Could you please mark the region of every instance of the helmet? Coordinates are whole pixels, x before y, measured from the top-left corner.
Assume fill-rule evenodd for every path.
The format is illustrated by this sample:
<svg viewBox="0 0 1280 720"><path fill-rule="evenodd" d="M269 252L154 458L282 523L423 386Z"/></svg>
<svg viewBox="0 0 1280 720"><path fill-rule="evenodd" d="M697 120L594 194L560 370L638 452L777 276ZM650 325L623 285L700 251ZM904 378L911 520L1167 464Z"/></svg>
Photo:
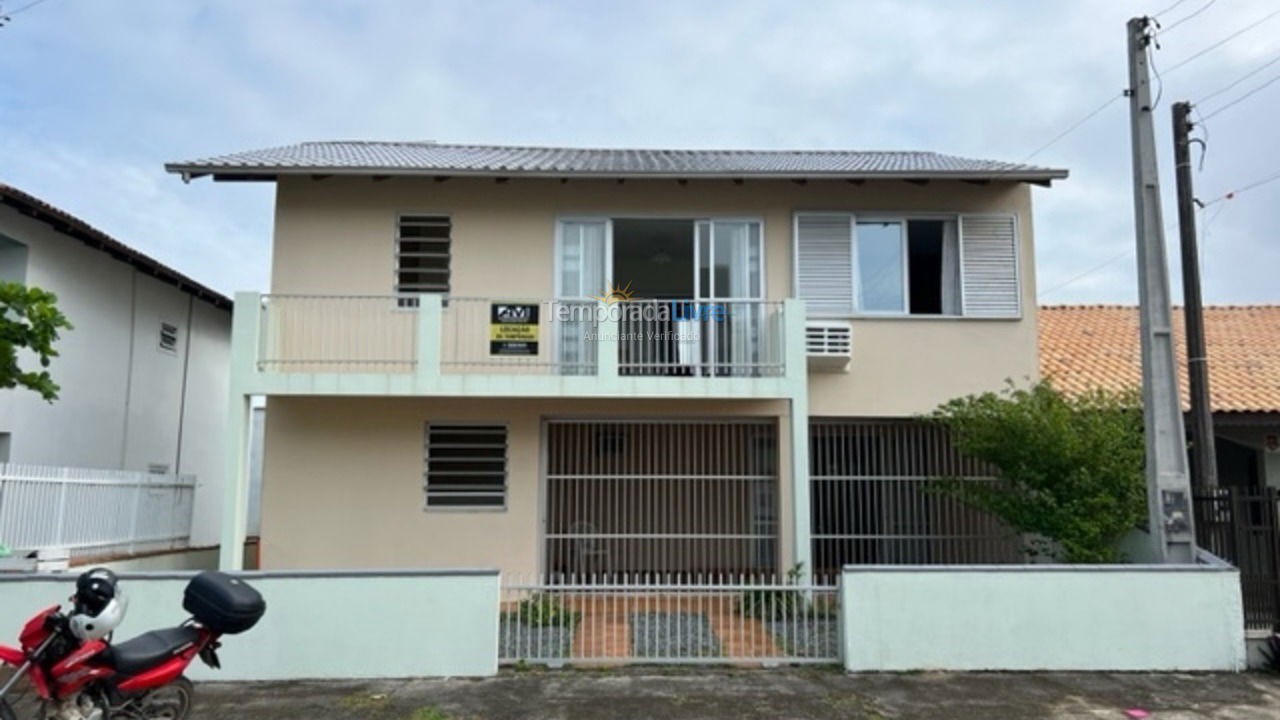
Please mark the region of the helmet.
<svg viewBox="0 0 1280 720"><path fill-rule="evenodd" d="M73 598L73 610L68 619L70 632L81 641L101 639L111 633L123 621L127 608L127 598L119 587L116 575L106 568L94 568L80 575L76 583L76 592Z"/></svg>

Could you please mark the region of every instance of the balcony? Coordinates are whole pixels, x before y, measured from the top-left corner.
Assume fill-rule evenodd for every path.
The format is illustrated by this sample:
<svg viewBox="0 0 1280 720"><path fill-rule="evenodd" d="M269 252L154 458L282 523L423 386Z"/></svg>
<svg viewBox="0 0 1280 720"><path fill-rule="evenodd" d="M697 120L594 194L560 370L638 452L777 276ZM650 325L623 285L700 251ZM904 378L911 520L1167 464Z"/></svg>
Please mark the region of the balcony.
<svg viewBox="0 0 1280 720"><path fill-rule="evenodd" d="M242 394L460 395L513 396L790 398L803 391L806 373L803 312L801 301L719 300L637 300L606 304L599 301L421 296L240 295L236 297L232 384Z"/></svg>

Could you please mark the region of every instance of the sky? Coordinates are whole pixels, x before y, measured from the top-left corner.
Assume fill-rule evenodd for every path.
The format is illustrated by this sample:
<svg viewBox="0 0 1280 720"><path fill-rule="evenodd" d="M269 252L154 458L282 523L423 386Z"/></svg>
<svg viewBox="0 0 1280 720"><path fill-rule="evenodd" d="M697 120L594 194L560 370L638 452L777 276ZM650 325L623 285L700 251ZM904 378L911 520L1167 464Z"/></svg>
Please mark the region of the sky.
<svg viewBox="0 0 1280 720"><path fill-rule="evenodd" d="M558 2L338 0L0 0L10 19L0 30L0 177L222 292L268 289L273 184L183 182L163 171L163 163L308 140L359 139L614 147L931 150L965 156L1020 162L1126 87L1125 20L1155 13L1167 28L1153 57L1164 86L1155 113L1172 285L1180 298L1169 106L1177 100L1201 101L1208 152L1194 176L1197 196L1206 202L1280 171L1280 80L1216 115L1214 111L1279 75L1280 26L1275 0L1182 0L1116 0L938 0ZM1070 179L1034 192L1038 287L1041 303L1136 303L1128 103L1122 97L1030 161L1071 170ZM1280 186L1280 179L1208 206L1200 215L1205 301L1214 304L1280 303ZM1276 16L1176 69L1179 62L1274 12ZM1238 86L1206 97L1256 70Z"/></svg>

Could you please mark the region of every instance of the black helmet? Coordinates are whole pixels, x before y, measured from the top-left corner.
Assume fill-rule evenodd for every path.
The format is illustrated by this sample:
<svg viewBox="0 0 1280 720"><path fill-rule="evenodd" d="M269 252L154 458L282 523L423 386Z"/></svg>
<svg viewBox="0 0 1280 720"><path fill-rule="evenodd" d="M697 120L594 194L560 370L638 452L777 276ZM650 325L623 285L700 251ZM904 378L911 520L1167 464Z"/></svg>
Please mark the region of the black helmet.
<svg viewBox="0 0 1280 720"><path fill-rule="evenodd" d="M74 598L75 611L93 616L97 616L117 594L117 577L111 570L101 567L88 570L81 574L76 581L76 592Z"/></svg>

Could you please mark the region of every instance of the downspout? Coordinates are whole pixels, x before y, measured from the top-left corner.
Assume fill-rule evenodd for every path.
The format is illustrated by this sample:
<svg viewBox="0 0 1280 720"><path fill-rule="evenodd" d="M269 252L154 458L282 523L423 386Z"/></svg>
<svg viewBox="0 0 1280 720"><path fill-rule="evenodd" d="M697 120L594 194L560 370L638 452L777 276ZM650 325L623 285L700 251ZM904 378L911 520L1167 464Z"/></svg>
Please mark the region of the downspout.
<svg viewBox="0 0 1280 720"><path fill-rule="evenodd" d="M194 296L189 294L188 297L187 330L179 407L178 429L174 467L175 476L181 475L181 463L184 434L185 410L188 388L188 378L192 344L194 337L193 312L194 302Z"/></svg>

